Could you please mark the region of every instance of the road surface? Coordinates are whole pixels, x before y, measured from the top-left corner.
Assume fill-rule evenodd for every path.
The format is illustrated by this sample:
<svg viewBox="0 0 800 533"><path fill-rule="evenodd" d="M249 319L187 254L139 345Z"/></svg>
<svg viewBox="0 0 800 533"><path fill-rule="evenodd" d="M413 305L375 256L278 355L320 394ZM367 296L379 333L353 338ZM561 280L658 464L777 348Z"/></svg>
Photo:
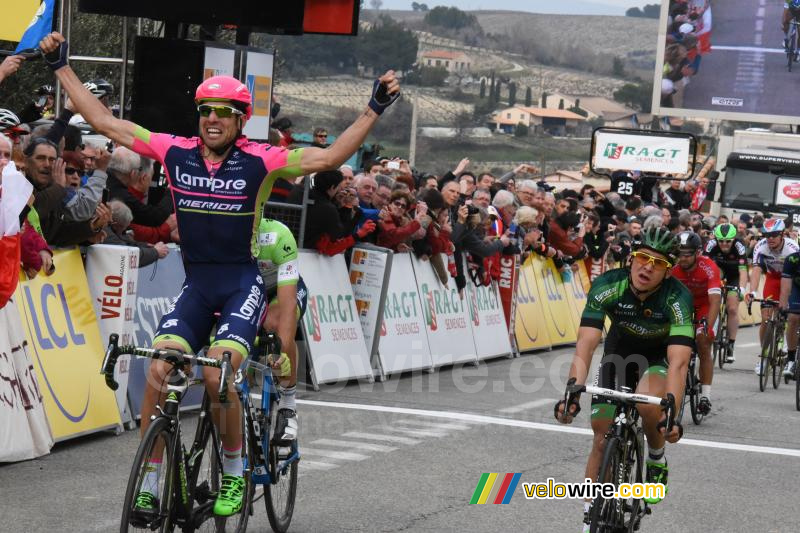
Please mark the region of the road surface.
<svg viewBox="0 0 800 533"><path fill-rule="evenodd" d="M582 481L585 459L590 449L588 397L574 427L555 424L552 406L561 393L573 349L563 348L510 360L500 359L472 367L445 368L435 373L394 377L385 383L348 385L319 392L304 391L299 402L302 456L297 500L291 532L499 531L578 532L582 518L582 503L574 500L525 500L521 482L542 482L550 477L563 481ZM734 366L717 372L712 397L714 413L699 427L688 424L684 442L666 448L671 468L669 494L642 523L642 531L664 532L797 531L797 489L800 470L800 413L795 410L793 385L760 392L752 370L757 350L755 328L743 329ZM0 531L81 532L119 530L120 505L139 434L129 431L120 436L96 435L60 444L45 458L0 467ZM508 505L468 505L483 472L520 472L521 481ZM263 504L259 501L248 531L270 531Z"/></svg>

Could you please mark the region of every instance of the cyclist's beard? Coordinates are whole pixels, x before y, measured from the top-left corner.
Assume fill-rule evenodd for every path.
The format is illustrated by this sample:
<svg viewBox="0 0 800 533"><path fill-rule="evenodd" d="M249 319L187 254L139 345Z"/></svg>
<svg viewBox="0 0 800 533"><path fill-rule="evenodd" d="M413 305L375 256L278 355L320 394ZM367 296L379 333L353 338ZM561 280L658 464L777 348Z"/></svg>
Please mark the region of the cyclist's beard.
<svg viewBox="0 0 800 533"><path fill-rule="evenodd" d="M211 152L220 157L226 154L231 147L235 145L236 141L242 136L241 122L239 120L236 133L231 140L227 141L223 145L215 147L210 146L204 139L203 142L207 149Z"/></svg>

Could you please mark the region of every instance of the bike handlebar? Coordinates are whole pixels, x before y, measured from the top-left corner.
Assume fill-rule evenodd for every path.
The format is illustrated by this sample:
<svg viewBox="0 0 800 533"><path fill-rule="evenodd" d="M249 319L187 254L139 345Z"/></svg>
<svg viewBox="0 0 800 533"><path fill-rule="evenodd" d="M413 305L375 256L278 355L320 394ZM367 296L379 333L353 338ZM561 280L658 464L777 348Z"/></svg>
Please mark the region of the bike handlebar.
<svg viewBox="0 0 800 533"><path fill-rule="evenodd" d="M220 369L221 373L219 396L221 402L227 398L228 386L227 381L232 372L230 360L232 352L224 351L222 359L217 359L184 353L179 350L168 349L143 348L130 345L118 346L119 335L111 333L100 373L104 375L107 386L112 390L117 391L119 384L115 381L113 373L119 356L128 355L143 357L164 361L176 367L181 367L190 362L202 366Z"/></svg>
<svg viewBox="0 0 800 533"><path fill-rule="evenodd" d="M780 305L778 301L771 299L766 299L752 298L747 305L748 315L752 315L752 304L756 302L760 303L762 307L777 307Z"/></svg>
<svg viewBox="0 0 800 533"><path fill-rule="evenodd" d="M651 396L635 393L631 393L588 385L578 385L574 377L568 380L564 396L565 404L565 415L570 405L575 401L578 395L584 392L591 394L616 400L624 403L633 404L642 403L662 407L666 413L666 420L658 426L665 427L667 433L670 433L675 425L675 415L676 411L675 402L675 396L671 393L667 393L666 398ZM679 429L682 435L682 427L678 425Z"/></svg>

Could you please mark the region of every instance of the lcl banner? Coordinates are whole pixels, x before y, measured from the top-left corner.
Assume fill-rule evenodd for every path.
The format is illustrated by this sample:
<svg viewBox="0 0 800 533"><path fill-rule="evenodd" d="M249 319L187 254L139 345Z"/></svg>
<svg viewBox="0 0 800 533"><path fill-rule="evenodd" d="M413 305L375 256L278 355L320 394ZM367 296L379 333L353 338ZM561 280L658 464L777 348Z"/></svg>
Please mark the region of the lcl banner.
<svg viewBox="0 0 800 533"><path fill-rule="evenodd" d="M20 282L15 298L26 334L51 430L57 441L120 425L121 421L114 396L100 372L104 351L80 253L77 249L55 251L53 260L58 269L51 277L37 276L34 280Z"/></svg>
<svg viewBox="0 0 800 533"><path fill-rule="evenodd" d="M95 245L88 248L85 266L102 342L107 342L112 333L119 334L121 345L129 345L134 343L133 333L135 328L134 317L138 272L139 249L125 246ZM115 378L120 386L115 392L120 413L124 423L130 420L127 397L130 356L126 355L119 358L115 371Z"/></svg>

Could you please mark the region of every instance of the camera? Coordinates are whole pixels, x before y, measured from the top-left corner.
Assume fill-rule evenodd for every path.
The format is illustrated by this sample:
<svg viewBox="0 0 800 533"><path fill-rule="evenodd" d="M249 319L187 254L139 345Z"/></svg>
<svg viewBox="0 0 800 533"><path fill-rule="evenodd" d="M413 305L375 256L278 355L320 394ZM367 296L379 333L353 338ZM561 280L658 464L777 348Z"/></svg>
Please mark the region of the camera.
<svg viewBox="0 0 800 533"><path fill-rule="evenodd" d="M472 205L467 205L467 210L468 216L471 216L479 213L479 208L476 207Z"/></svg>

